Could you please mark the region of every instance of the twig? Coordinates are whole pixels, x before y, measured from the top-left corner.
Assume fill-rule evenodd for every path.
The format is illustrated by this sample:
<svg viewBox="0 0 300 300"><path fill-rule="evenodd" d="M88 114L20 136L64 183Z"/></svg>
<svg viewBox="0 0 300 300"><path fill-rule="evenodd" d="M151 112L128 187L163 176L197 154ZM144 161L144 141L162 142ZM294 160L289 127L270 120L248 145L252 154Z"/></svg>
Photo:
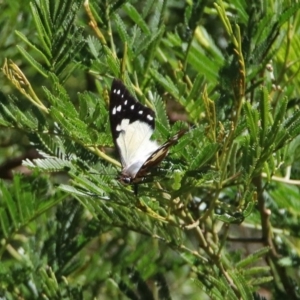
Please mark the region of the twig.
<svg viewBox="0 0 300 300"><path fill-rule="evenodd" d="M236 242L247 243L262 243L263 241L264 240L260 237L261 238L249 238L237 237L233 237L227 236L226 241Z"/></svg>
<svg viewBox="0 0 300 300"><path fill-rule="evenodd" d="M292 185L300 186L300 180L294 180L284 177L272 176L271 179L275 181L284 183ZM265 178L267 178L268 177L266 173L262 173L262 177Z"/></svg>
<svg viewBox="0 0 300 300"><path fill-rule="evenodd" d="M276 278L278 276L280 277L280 281L282 284L287 294L292 299L297 299L297 297L292 283L287 275L286 268L279 265L278 260L280 257L277 252L275 246L273 242L272 233L272 229L271 225L270 220L271 211L265 207L265 200L263 194L262 181L262 177L260 176L253 179L253 182L257 189L258 201L258 208L261 216L262 234L262 240L265 245L270 247L270 251L268 256L266 258L267 262L271 268L271 270L275 269L277 273L272 275Z"/></svg>
<svg viewBox="0 0 300 300"><path fill-rule="evenodd" d="M84 7L88 16L90 20L89 23L90 27L94 30L99 39L103 45L106 45L107 43L104 36L99 28L91 10L89 4L89 0L85 0L84 5Z"/></svg>

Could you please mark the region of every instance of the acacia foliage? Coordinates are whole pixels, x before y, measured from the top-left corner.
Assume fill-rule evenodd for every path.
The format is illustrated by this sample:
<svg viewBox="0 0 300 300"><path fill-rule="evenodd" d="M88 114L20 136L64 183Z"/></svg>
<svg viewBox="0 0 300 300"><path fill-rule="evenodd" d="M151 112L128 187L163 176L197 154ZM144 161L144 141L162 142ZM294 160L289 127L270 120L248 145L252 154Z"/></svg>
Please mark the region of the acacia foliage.
<svg viewBox="0 0 300 300"><path fill-rule="evenodd" d="M264 290L275 299L283 298L298 299L299 235L299 165L298 160L300 117L298 108L299 78L298 44L299 40L299 4L286 1L204 1L127 1L35 0L24 6L22 1L5 4L0 17L2 32L0 43L3 68L0 109L1 172L1 180L0 225L1 245L0 294L7 299L110 299L114 298L145 299L206 299L261 299L260 290ZM139 100L153 108L157 115L155 138L162 142L183 127L190 129L173 149L156 174L139 187L138 196L115 180L120 164L110 149L113 145L109 128L107 108L109 87L113 77L120 77ZM21 170L31 171L26 175L17 175L11 171L19 161L23 161ZM39 154L29 155L32 148L39 149ZM175 116L181 113L181 121Z"/></svg>

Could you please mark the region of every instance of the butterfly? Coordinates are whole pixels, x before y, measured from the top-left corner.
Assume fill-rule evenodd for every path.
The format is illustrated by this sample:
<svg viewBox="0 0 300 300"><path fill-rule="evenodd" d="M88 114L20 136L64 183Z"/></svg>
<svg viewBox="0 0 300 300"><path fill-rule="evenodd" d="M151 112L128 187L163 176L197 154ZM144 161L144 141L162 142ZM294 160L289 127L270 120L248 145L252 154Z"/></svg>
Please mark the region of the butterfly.
<svg viewBox="0 0 300 300"><path fill-rule="evenodd" d="M150 139L155 129L155 114L153 110L143 105L134 98L120 80L114 79L112 83L110 94L109 114L111 131L114 143L118 151L122 166L122 170L119 177L119 181L124 184L135 184L141 182L150 169L158 165L166 156L170 147L175 144L180 137L187 131L181 130L162 145Z"/></svg>

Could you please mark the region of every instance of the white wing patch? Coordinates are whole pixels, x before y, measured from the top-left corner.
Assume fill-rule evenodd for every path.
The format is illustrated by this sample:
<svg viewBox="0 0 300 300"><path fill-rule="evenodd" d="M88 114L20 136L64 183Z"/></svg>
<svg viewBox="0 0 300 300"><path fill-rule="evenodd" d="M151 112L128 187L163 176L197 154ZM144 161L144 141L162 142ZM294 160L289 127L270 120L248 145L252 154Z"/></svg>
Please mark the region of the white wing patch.
<svg viewBox="0 0 300 300"><path fill-rule="evenodd" d="M136 174L147 159L160 147L158 143L154 141L150 140L153 130L147 123L139 121L134 122L129 124L129 119L123 119L121 124L117 126L116 130L121 132L116 140L119 150L121 160L123 167L124 172L134 178Z"/></svg>
<svg viewBox="0 0 300 300"><path fill-rule="evenodd" d="M119 131L126 131L130 121L129 119L123 119L120 125L117 125L116 130Z"/></svg>

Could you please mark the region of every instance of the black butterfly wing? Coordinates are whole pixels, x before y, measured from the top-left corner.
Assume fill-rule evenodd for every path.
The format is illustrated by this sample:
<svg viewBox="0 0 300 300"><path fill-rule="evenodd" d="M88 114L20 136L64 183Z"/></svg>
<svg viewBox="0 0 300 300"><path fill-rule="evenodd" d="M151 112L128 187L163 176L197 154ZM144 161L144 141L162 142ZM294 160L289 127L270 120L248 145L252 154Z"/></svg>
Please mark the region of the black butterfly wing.
<svg viewBox="0 0 300 300"><path fill-rule="evenodd" d="M135 181L136 179L137 183L142 178L148 173L150 169L156 166L165 158L168 153L170 147L177 143L178 139L187 132L186 131L185 129L183 129L178 132L166 142L162 145L154 152L152 154L145 162L140 169L136 175Z"/></svg>
<svg viewBox="0 0 300 300"><path fill-rule="evenodd" d="M110 95L109 113L111 130L114 142L115 143L121 131L116 129L121 125L122 121L128 119L130 124L136 121L140 121L148 124L154 132L155 124L155 115L154 111L138 102L130 93L121 81L115 78L112 83Z"/></svg>

